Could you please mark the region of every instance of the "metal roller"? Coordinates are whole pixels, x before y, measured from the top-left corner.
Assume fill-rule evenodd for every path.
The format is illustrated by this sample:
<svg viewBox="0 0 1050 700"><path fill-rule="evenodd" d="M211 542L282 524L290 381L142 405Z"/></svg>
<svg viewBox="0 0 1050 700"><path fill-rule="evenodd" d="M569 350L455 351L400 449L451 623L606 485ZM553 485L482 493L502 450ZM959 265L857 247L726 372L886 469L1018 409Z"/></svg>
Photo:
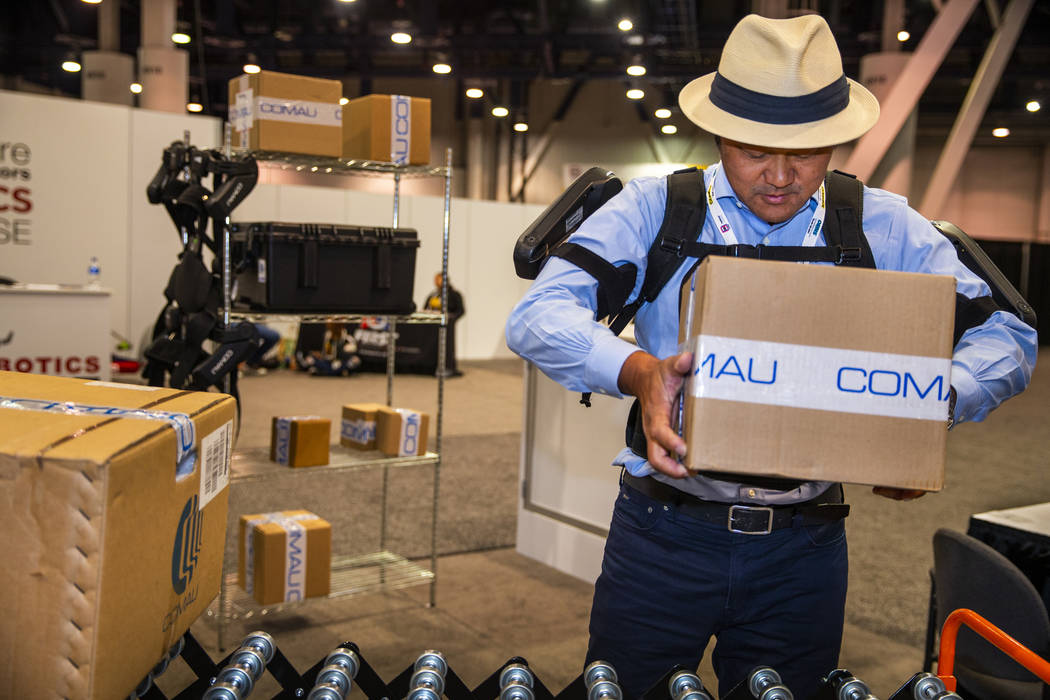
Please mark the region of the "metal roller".
<svg viewBox="0 0 1050 700"><path fill-rule="evenodd" d="M444 677L448 668L446 660L441 652L433 650L426 650L418 658L414 665L414 671L417 672L424 669L432 670L442 677Z"/></svg>
<svg viewBox="0 0 1050 700"><path fill-rule="evenodd" d="M259 630L251 633L245 637L241 644L241 648L258 650L264 662L264 666L270 663L275 655L276 645L273 638L264 631Z"/></svg>
<svg viewBox="0 0 1050 700"><path fill-rule="evenodd" d="M748 679L748 687L751 693L755 698L759 698L765 689L782 684L782 680L778 673L773 669L769 667L757 667L750 672Z"/></svg>
<svg viewBox="0 0 1050 700"><path fill-rule="evenodd" d="M225 683L216 683L208 688L202 696L202 700L243 700L238 688Z"/></svg>
<svg viewBox="0 0 1050 700"><path fill-rule="evenodd" d="M768 687L758 696L758 700L793 700L793 695L789 689L783 685L774 685Z"/></svg>
<svg viewBox="0 0 1050 700"><path fill-rule="evenodd" d="M340 694L338 687L329 684L319 685L315 685L307 696L307 700L345 700L345 696Z"/></svg>
<svg viewBox="0 0 1050 700"><path fill-rule="evenodd" d="M355 679L360 667L360 662L358 657L354 650L346 647L341 647L332 651L326 658L323 666L333 665L337 665L345 669L351 679Z"/></svg>
<svg viewBox="0 0 1050 700"><path fill-rule="evenodd" d="M619 685L612 681L600 680L590 687L588 691L588 700L622 700L623 695Z"/></svg>
<svg viewBox="0 0 1050 700"><path fill-rule="evenodd" d="M597 660L587 666L584 672L584 680L585 686L589 689L599 681L604 680L616 683L618 679L615 669L605 661Z"/></svg>
<svg viewBox="0 0 1050 700"><path fill-rule="evenodd" d="M915 700L931 700L948 691L943 681L933 674L927 672L920 675L914 683L913 688L913 696Z"/></svg>
<svg viewBox="0 0 1050 700"><path fill-rule="evenodd" d="M871 693L867 685L862 681L853 677L844 682L839 688L837 695L838 700L877 700Z"/></svg>
<svg viewBox="0 0 1050 700"><path fill-rule="evenodd" d="M535 700L534 692L531 687L517 680L513 680L502 688L500 695L500 700Z"/></svg>
<svg viewBox="0 0 1050 700"><path fill-rule="evenodd" d="M673 700L711 700L711 696L704 690L702 681L696 674L686 671L679 671L671 676L668 683L670 694Z"/></svg>
<svg viewBox="0 0 1050 700"><path fill-rule="evenodd" d="M251 675L248 669L239 665L229 665L221 670L216 677L216 683L236 688L242 698L246 698L252 692L256 678Z"/></svg>
<svg viewBox="0 0 1050 700"><path fill-rule="evenodd" d="M229 661L227 668L233 667L240 668L250 675L253 682L258 680L264 672L267 663L261 651L255 647L247 648L243 647L234 652Z"/></svg>
<svg viewBox="0 0 1050 700"><path fill-rule="evenodd" d="M423 687L411 689L407 696L407 700L441 700L441 696L431 689Z"/></svg>
<svg viewBox="0 0 1050 700"><path fill-rule="evenodd" d="M425 688L432 690L440 697L443 694L445 683L444 677L435 671L428 668L424 668L415 672L411 678L409 685L410 689Z"/></svg>
<svg viewBox="0 0 1050 700"><path fill-rule="evenodd" d="M517 682L532 688L534 684L534 677L530 669L523 664L516 663L514 664L508 664L501 672L499 684L501 689L506 687L513 682Z"/></svg>

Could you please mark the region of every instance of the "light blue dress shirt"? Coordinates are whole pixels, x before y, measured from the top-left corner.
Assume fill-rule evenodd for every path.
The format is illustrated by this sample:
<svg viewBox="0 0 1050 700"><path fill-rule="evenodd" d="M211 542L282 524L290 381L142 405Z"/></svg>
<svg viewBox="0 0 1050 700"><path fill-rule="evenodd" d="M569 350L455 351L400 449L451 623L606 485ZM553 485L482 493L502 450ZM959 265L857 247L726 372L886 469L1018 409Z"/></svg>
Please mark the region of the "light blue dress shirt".
<svg viewBox="0 0 1050 700"><path fill-rule="evenodd" d="M687 259L653 303L643 305L634 319L636 346L595 321L597 281L590 275L562 258L550 258L506 323L507 346L567 389L622 397L617 380L625 359L640 348L661 359L677 353L679 288L691 264ZM957 393L955 421L980 421L1001 402L1023 390L1029 382L1037 354L1037 333L1011 313L997 310L983 325L967 331L953 350L951 382ZM863 228L878 269L954 275L958 292L972 298L990 294L989 286L960 262L952 245L900 196L883 190L864 187ZM589 217L570 239L614 264L633 263L639 269L630 301L638 295L644 278L647 253L662 224L666 200L666 178L645 176L629 182L622 191ZM733 191L721 167L715 173L705 170L705 188L715 176L714 192L741 245L799 246L817 205L816 194L788 221L771 225L752 213ZM788 492L746 488L739 484L696 476L678 480L658 473L657 478L704 499L728 502L790 503L811 498L826 488L826 482L809 482ZM645 459L624 448L613 462L637 476L655 473ZM710 215L702 228L701 242L725 244Z"/></svg>

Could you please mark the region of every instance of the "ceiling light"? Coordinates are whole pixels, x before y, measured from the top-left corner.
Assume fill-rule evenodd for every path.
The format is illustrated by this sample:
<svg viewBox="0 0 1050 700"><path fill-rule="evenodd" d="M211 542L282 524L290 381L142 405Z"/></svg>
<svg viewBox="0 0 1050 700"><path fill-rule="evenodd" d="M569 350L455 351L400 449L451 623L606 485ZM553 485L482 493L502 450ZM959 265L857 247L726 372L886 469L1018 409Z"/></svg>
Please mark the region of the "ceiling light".
<svg viewBox="0 0 1050 700"><path fill-rule="evenodd" d="M391 41L398 44L407 44L412 41L412 37L407 33L398 31L400 32L394 32L390 37Z"/></svg>
<svg viewBox="0 0 1050 700"><path fill-rule="evenodd" d="M247 74L256 74L260 72L261 68L257 64L251 63L247 63L242 67L243 72Z"/></svg>
<svg viewBox="0 0 1050 700"><path fill-rule="evenodd" d="M1010 132L1009 128L1003 127L999 127L992 130L992 135L998 138L1003 138L1009 136Z"/></svg>
<svg viewBox="0 0 1050 700"><path fill-rule="evenodd" d="M191 37L187 34L180 32L176 32L171 35L171 39L174 43L179 44L187 44L191 42Z"/></svg>
<svg viewBox="0 0 1050 700"><path fill-rule="evenodd" d="M469 98L478 99L484 96L483 90L479 88L469 88L465 91L465 95Z"/></svg>
<svg viewBox="0 0 1050 700"><path fill-rule="evenodd" d="M142 93L143 88L141 84L136 82L132 82L129 87L130 92L135 93L133 94L138 94Z"/></svg>
<svg viewBox="0 0 1050 700"><path fill-rule="evenodd" d="M435 63L432 67L433 72L439 74L447 74L451 72L452 68L449 64L445 63Z"/></svg>
<svg viewBox="0 0 1050 700"><path fill-rule="evenodd" d="M352 3L356 1L357 0L339 0L340 2L347 3Z"/></svg>
<svg viewBox="0 0 1050 700"><path fill-rule="evenodd" d="M626 91L626 96L628 99L637 100L642 99L645 94L643 90L637 88L633 88Z"/></svg>
<svg viewBox="0 0 1050 700"><path fill-rule="evenodd" d="M491 113L493 116L501 118L505 117L509 114L509 110L505 107L501 106L497 106L492 108Z"/></svg>
<svg viewBox="0 0 1050 700"><path fill-rule="evenodd" d="M81 64L74 60L66 60L61 64L62 70L73 73L81 71Z"/></svg>
<svg viewBox="0 0 1050 700"><path fill-rule="evenodd" d="M518 122L513 125L514 131L519 132L524 132L528 131L528 124L524 122Z"/></svg>
<svg viewBox="0 0 1050 700"><path fill-rule="evenodd" d="M907 30L902 30L897 33L897 40L900 42L907 42L910 38L910 34Z"/></svg>
<svg viewBox="0 0 1050 700"><path fill-rule="evenodd" d="M204 109L200 103L193 101L195 102L190 102L186 105L186 109L191 112L200 112Z"/></svg>
<svg viewBox="0 0 1050 700"><path fill-rule="evenodd" d="M666 124L661 127L661 132L665 134L670 135L677 133L677 127L672 124Z"/></svg>
<svg viewBox="0 0 1050 700"><path fill-rule="evenodd" d="M627 18L622 18L619 22L617 26L621 31L625 32L629 31L633 28L633 24L631 20Z"/></svg>
<svg viewBox="0 0 1050 700"><path fill-rule="evenodd" d="M1040 110L1041 104L1036 100L1030 100L1026 105L1026 110L1030 112L1036 112Z"/></svg>
<svg viewBox="0 0 1050 700"><path fill-rule="evenodd" d="M646 74L646 69L643 65L637 64L633 64L628 66L626 70L627 74L631 76L642 76Z"/></svg>
<svg viewBox="0 0 1050 700"><path fill-rule="evenodd" d="M339 102L340 105L345 105L349 102L349 98L345 97L340 97Z"/></svg>
<svg viewBox="0 0 1050 700"><path fill-rule="evenodd" d="M666 119L670 117L672 113L670 109L664 108L660 108L654 111L654 116L661 119Z"/></svg>
<svg viewBox="0 0 1050 700"><path fill-rule="evenodd" d="M102 0L82 0L84 3L89 4L100 4Z"/></svg>

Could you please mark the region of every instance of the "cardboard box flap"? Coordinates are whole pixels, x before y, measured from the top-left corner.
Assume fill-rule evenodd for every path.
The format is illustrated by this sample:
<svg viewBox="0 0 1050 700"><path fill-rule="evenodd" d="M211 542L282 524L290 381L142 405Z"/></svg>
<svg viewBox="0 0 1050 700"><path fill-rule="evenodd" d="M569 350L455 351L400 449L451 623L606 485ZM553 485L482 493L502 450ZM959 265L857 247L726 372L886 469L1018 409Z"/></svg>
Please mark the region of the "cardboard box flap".
<svg viewBox="0 0 1050 700"><path fill-rule="evenodd" d="M166 430L169 434L173 464L184 462L185 455L192 452L200 436L195 434L192 418L218 404L233 399L225 394L182 391L158 387L147 387L6 372L0 372L0 437L7 453L22 458L45 457L50 460L70 460L103 464L134 445ZM48 413L48 420L40 420L40 413Z"/></svg>

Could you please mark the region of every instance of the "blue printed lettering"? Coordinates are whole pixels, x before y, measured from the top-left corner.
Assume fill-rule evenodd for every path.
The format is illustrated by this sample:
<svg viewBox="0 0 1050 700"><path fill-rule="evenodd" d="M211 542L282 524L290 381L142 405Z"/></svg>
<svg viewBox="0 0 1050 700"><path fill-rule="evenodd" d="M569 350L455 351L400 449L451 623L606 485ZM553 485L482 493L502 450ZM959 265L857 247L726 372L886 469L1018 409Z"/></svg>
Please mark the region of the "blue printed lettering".
<svg viewBox="0 0 1050 700"><path fill-rule="evenodd" d="M898 372L883 370L874 370L869 373L868 386L870 393L881 396L896 396L900 393L901 387L901 376ZM876 389L876 381L878 377L890 377L892 384L892 390L889 389L890 384L885 381L878 382L881 388Z"/></svg>
<svg viewBox="0 0 1050 700"><path fill-rule="evenodd" d="M289 602L298 601L303 599L302 581L304 577L302 569L303 565L303 550L301 544L303 534L301 530L295 529L287 533L288 539L288 556L285 601Z"/></svg>
<svg viewBox="0 0 1050 700"><path fill-rule="evenodd" d="M741 381L746 382L740 367L735 357L730 355L714 378L718 379L725 375L740 377ZM733 369L728 371L729 366L732 365Z"/></svg>
<svg viewBox="0 0 1050 700"><path fill-rule="evenodd" d="M748 362L748 381L761 384L773 384L776 382L777 366L778 363L775 359L772 364L772 370L770 378L767 380L757 379L754 375L754 360L752 357Z"/></svg>
<svg viewBox="0 0 1050 700"><path fill-rule="evenodd" d="M744 383L750 382L760 384L774 384L776 381L778 361L774 360L769 368L766 378L757 378L755 358L747 358L747 374L745 375L741 366L742 361L731 355L723 362L716 373L715 368L718 361L713 353L709 353L694 371L694 376L699 376L705 372L705 366L707 376L712 379L719 379L724 376L737 377Z"/></svg>
<svg viewBox="0 0 1050 700"><path fill-rule="evenodd" d="M866 390L866 384L862 381L859 385L853 385L853 388L848 387L843 384L843 376L845 372L856 373L860 373L860 377L863 381L867 374L864 369L855 367L841 367L838 372L837 381L837 387L840 391L852 393L864 393Z"/></svg>
<svg viewBox="0 0 1050 700"><path fill-rule="evenodd" d="M933 379L925 391L921 390L914 377L909 373L905 373L904 382L904 396L908 396L908 388L910 384L918 395L920 399L925 399L927 394L931 392L936 385L937 389L936 397L940 400L947 397L942 397L943 388L944 384L943 377L939 375Z"/></svg>
<svg viewBox="0 0 1050 700"><path fill-rule="evenodd" d="M406 421L405 430L405 437L401 450L404 454L413 455L417 454L419 427L419 418L417 414L409 414L402 419Z"/></svg>

